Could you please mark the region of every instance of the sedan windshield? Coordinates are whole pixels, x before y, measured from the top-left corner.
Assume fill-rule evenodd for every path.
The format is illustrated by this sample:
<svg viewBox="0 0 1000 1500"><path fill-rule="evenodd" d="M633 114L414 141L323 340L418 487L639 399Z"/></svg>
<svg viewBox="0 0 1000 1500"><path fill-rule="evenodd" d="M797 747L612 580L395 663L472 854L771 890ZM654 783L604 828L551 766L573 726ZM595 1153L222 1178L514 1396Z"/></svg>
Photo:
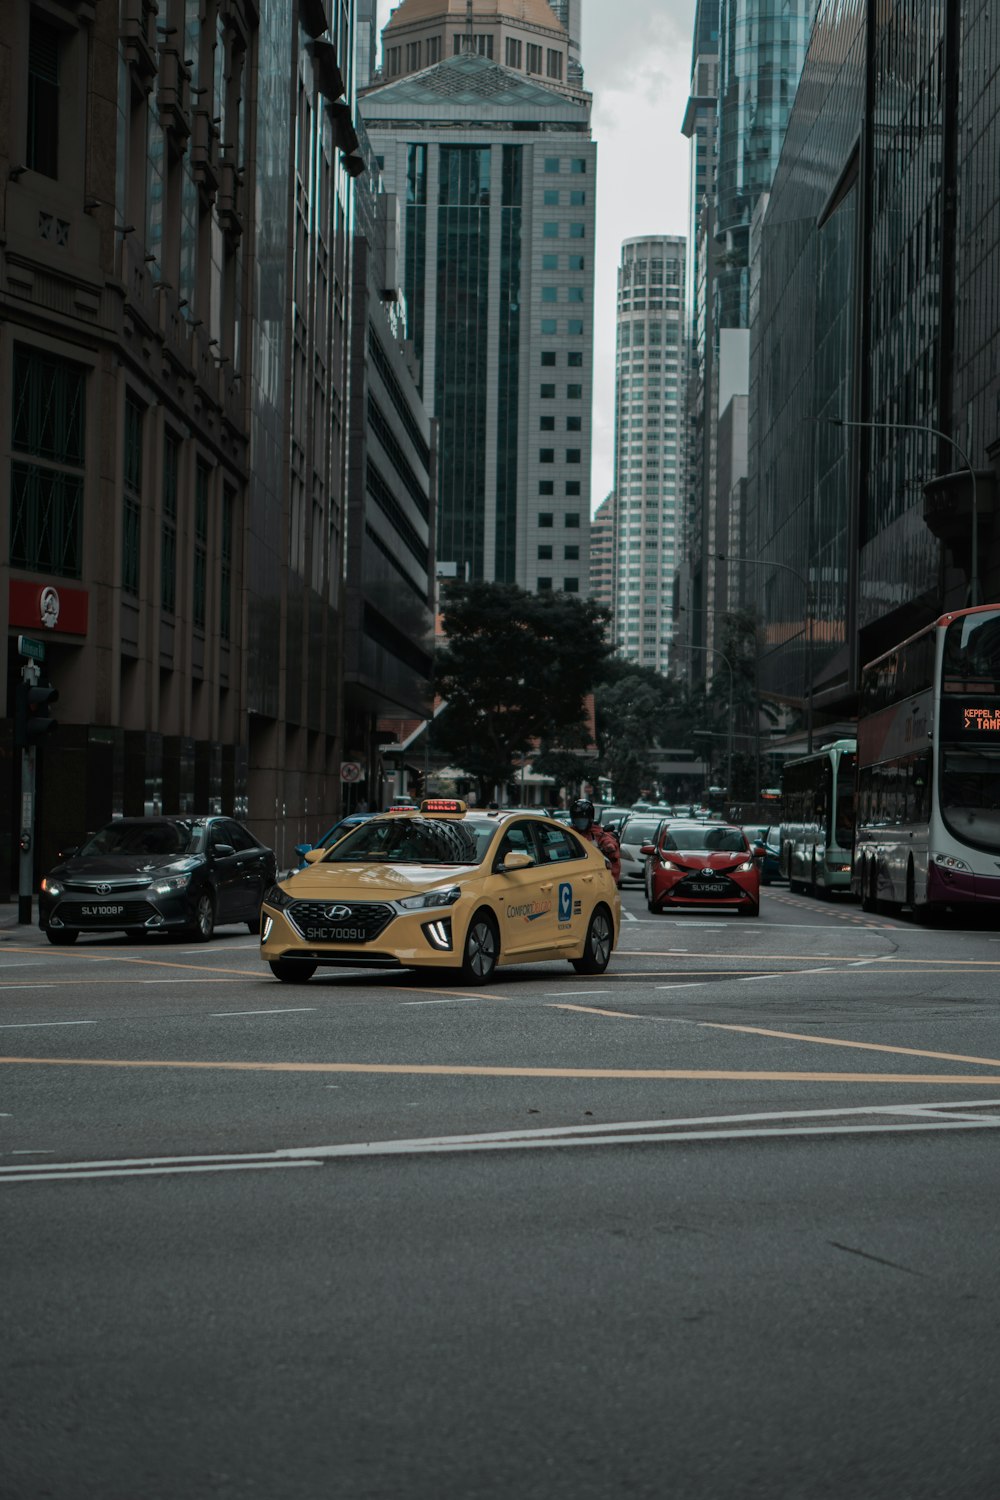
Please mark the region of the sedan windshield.
<svg viewBox="0 0 1000 1500"><path fill-rule="evenodd" d="M668 851L697 852L713 853L718 852L734 853L745 852L748 847L746 838L740 829L720 827L690 828L675 827L665 830L661 842L661 848Z"/></svg>
<svg viewBox="0 0 1000 1500"><path fill-rule="evenodd" d="M397 818L373 819L361 825L339 840L324 858L323 863L359 863L374 862L394 864L476 865L480 863L496 831L496 823L480 827L463 823L404 816Z"/></svg>
<svg viewBox="0 0 1000 1500"><path fill-rule="evenodd" d="M634 846L653 841L661 822L661 818L636 820L629 818L621 830L621 841Z"/></svg>
<svg viewBox="0 0 1000 1500"><path fill-rule="evenodd" d="M147 822L116 820L95 834L80 850L81 856L100 855L114 855L171 857L200 852L205 825L182 820Z"/></svg>

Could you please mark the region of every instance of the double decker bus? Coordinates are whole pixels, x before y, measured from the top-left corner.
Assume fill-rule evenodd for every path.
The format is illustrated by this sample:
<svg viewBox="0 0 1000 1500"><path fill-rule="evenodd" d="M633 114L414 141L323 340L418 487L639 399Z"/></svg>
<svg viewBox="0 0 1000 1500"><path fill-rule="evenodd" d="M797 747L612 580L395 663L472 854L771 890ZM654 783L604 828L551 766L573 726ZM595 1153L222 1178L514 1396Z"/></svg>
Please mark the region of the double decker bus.
<svg viewBox="0 0 1000 1500"><path fill-rule="evenodd" d="M1000 912L1000 606L988 605L950 612L863 668L858 736L858 808L852 887L867 911L906 905L928 920L948 905L993 903Z"/></svg>
<svg viewBox="0 0 1000 1500"><path fill-rule="evenodd" d="M780 873L789 880L790 888L825 898L850 888L854 831L854 809L856 740L840 739L815 752L787 761L783 767L781 798L782 817L779 840Z"/></svg>

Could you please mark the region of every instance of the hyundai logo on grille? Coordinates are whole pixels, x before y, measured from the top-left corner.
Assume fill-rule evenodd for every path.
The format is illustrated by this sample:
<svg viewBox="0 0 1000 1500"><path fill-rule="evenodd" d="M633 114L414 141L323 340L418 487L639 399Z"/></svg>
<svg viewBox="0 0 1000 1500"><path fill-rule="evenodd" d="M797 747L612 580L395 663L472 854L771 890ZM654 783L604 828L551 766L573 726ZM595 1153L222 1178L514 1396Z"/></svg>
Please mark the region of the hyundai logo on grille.
<svg viewBox="0 0 1000 1500"><path fill-rule="evenodd" d="M104 895L109 894L113 887L108 883L100 883L95 886L96 893Z"/></svg>
<svg viewBox="0 0 1000 1500"><path fill-rule="evenodd" d="M343 904L338 904L327 908L325 912L326 917L331 920L337 920L346 918L351 916L351 907Z"/></svg>

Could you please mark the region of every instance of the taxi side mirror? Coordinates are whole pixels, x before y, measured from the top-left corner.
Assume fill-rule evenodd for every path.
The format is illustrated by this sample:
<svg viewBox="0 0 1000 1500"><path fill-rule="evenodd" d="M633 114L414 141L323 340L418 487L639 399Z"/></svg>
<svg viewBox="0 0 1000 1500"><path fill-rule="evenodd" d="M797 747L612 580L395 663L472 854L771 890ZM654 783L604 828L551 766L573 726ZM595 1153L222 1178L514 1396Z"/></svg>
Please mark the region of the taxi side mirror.
<svg viewBox="0 0 1000 1500"><path fill-rule="evenodd" d="M314 864L322 860L328 851L326 847L322 847L309 849L304 854L305 863L309 864Z"/></svg>
<svg viewBox="0 0 1000 1500"><path fill-rule="evenodd" d="M509 852L494 868L494 873L508 873L534 866L535 861L529 854L522 852Z"/></svg>

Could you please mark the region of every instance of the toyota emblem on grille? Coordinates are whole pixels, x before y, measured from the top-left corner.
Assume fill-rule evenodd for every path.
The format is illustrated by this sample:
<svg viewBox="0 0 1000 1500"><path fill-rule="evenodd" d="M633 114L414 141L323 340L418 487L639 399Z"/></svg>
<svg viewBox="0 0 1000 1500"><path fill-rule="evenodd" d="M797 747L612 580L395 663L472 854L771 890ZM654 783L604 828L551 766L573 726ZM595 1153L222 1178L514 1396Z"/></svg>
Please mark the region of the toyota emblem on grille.
<svg viewBox="0 0 1000 1500"><path fill-rule="evenodd" d="M111 885L107 883L100 883L96 885L95 889L98 894L105 895L110 893L112 889Z"/></svg>
<svg viewBox="0 0 1000 1500"><path fill-rule="evenodd" d="M704 867L700 873L704 876L711 876L716 872L710 867Z"/></svg>
<svg viewBox="0 0 1000 1500"><path fill-rule="evenodd" d="M328 919L333 920L342 919L351 916L351 909L349 905L337 904L326 909L325 914Z"/></svg>

